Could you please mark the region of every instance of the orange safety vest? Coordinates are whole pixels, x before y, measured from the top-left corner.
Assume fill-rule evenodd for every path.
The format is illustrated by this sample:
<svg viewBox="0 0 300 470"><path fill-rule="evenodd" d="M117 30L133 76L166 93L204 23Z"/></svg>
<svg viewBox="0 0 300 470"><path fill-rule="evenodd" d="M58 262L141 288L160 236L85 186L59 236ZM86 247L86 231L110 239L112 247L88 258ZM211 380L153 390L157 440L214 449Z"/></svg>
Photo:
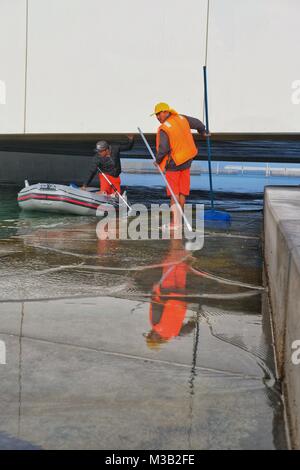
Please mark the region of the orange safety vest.
<svg viewBox="0 0 300 470"><path fill-rule="evenodd" d="M160 141L160 130L163 130L167 134L169 139L171 152L170 155L177 166L182 164L195 157L198 152L188 121L185 117L177 114L171 114L169 118L158 128L156 139L156 148L158 152ZM164 169L168 160L168 156L166 156L160 164L161 169Z"/></svg>

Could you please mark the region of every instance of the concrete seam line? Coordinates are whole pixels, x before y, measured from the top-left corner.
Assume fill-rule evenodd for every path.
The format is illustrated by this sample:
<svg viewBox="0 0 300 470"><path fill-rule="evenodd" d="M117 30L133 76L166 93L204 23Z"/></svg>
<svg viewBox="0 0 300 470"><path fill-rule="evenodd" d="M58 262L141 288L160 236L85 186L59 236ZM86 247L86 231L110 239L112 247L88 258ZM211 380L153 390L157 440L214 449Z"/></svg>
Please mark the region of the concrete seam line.
<svg viewBox="0 0 300 470"><path fill-rule="evenodd" d="M106 351L102 349L95 348L86 346L69 343L61 342L43 338L37 338L30 336L23 335L22 338L30 341L34 341L74 348L79 349L83 349L92 352L100 353L106 355L128 358L128 359L137 360L145 362L150 362L165 365L173 365L179 367L185 368L190 370L190 364L186 364L182 363L156 359L144 356L140 356L114 351ZM212 372L217 373L221 375L225 375L229 377L234 377L243 379L247 378L248 379L261 381L261 377L259 376L244 374L224 370L198 366L196 366L196 369L206 372ZM20 336L15 334L9 334L9 336Z"/></svg>
<svg viewBox="0 0 300 470"><path fill-rule="evenodd" d="M28 1L30 0L26 0L26 5L25 22L25 63L24 88L24 117L23 115L24 121L23 132L25 135L26 131L26 127L27 111L27 83L28 63L28 28L29 10L29 6Z"/></svg>
<svg viewBox="0 0 300 470"><path fill-rule="evenodd" d="M23 361L22 346L23 330L25 311L25 305L23 302L21 305L21 320L20 325L19 346L19 365L18 372L19 394L19 398L18 419L18 436L20 435L21 427L22 402L22 367Z"/></svg>

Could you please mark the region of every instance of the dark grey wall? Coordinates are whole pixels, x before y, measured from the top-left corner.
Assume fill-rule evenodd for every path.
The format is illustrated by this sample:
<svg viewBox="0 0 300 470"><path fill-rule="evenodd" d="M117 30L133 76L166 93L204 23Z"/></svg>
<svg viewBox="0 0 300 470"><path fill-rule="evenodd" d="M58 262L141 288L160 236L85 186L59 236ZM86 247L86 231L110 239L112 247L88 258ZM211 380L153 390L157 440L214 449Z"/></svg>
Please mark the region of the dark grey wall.
<svg viewBox="0 0 300 470"><path fill-rule="evenodd" d="M47 141L27 136L27 139L12 137L0 138L0 184L16 184L23 187L24 180L28 179L30 183L43 182L69 183L73 182L79 184L83 182L86 178L96 141L96 137L83 138L64 140L55 139ZM266 136L254 139L244 136L235 139L231 136L220 140L212 139L212 159L216 161L259 162L300 163L300 136L285 138L281 136L271 138ZM121 157L136 159L151 159L146 148L137 136L133 150L123 153ZM202 160L207 160L207 149L206 142L196 137L199 153L197 159ZM110 137L109 142L127 142L127 137L114 138ZM154 136L147 136L153 148L154 148Z"/></svg>
<svg viewBox="0 0 300 470"><path fill-rule="evenodd" d="M49 155L34 153L26 153L0 152L0 184L15 184L19 186L24 186L24 179L28 179L30 183L45 182L68 183L73 182L79 184L83 182L87 176L92 156L64 155Z"/></svg>

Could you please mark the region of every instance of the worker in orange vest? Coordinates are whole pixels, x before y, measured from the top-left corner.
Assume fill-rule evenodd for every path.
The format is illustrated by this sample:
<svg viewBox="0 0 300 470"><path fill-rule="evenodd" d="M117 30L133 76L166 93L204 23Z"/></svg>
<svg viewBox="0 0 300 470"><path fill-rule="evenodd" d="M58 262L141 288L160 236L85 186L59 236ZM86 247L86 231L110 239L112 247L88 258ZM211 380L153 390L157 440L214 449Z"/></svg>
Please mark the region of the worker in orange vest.
<svg viewBox="0 0 300 470"><path fill-rule="evenodd" d="M184 115L180 115L166 103L161 102L156 105L153 115L155 114L158 120L161 124L158 129L156 140L156 148L157 152L156 159L157 163L162 170L166 170L166 178L182 208L184 206L186 197L190 192L190 169L193 159L197 156L198 150L195 144L191 129L197 130L199 134L206 136L205 127L203 123L198 119ZM175 201L171 198L171 207L175 208ZM168 187L166 195L171 196ZM174 219L172 224L177 225ZM176 210L173 212L176 217Z"/></svg>

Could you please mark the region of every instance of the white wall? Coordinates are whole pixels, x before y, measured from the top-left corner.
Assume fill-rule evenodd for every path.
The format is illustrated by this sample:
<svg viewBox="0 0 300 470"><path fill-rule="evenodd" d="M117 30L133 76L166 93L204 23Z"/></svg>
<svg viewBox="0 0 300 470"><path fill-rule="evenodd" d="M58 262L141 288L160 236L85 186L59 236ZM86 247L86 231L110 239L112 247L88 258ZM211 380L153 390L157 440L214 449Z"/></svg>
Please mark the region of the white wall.
<svg viewBox="0 0 300 470"><path fill-rule="evenodd" d="M26 0L0 0L0 134L21 133L24 131L24 108L25 86L25 55L26 33Z"/></svg>
<svg viewBox="0 0 300 470"><path fill-rule="evenodd" d="M203 90L202 69L205 59L207 0L89 0L28 0L29 13L28 30L26 133L101 133L135 132L138 125L148 132L155 132L158 122L149 116L155 103L161 100L166 101L183 113L203 117ZM211 132L300 132L300 56L298 52L300 40L300 0L210 0L208 55L208 74ZM1 99L1 79L6 85L6 105L0 104L0 134L24 132L25 70L25 34L26 0L0 0L0 103ZM293 92L296 104L292 103ZM298 90L292 89L293 82Z"/></svg>
<svg viewBox="0 0 300 470"><path fill-rule="evenodd" d="M189 0L188 4L180 0L29 0L29 34L27 132L72 132L76 133L109 132L134 132L139 124L145 131L154 131L158 125L155 117L149 117L156 101L167 101L182 112L199 115L202 109L202 64L204 60L205 44L206 0Z"/></svg>
<svg viewBox="0 0 300 470"><path fill-rule="evenodd" d="M208 60L211 118L211 127L214 132L300 132L300 105L292 104L292 82L300 78L300 56L299 52L300 36L300 0L210 0L210 10L208 49Z"/></svg>

